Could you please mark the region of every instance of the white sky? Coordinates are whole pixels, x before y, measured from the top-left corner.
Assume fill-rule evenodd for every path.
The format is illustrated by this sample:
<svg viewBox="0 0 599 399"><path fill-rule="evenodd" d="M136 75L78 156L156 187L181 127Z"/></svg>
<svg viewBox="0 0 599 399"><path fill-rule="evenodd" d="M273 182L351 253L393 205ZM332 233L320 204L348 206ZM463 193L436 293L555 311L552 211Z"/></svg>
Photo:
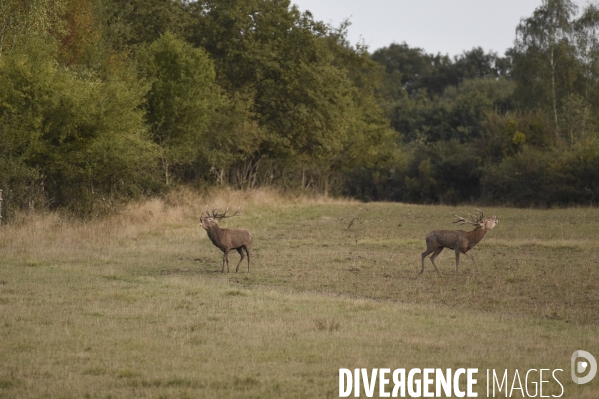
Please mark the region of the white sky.
<svg viewBox="0 0 599 399"><path fill-rule="evenodd" d="M513 45L516 27L522 18L530 17L536 8L542 4L542 0L290 0L302 11L310 10L315 19L338 27L343 20L349 19L351 25L348 30L348 38L352 45L362 41L368 46L371 53L377 49L395 43L405 42L411 47L418 47L424 49L426 53L457 55L476 47L482 47L486 52L493 51L502 57L506 50ZM579 7L579 12L590 0L573 0Z"/></svg>

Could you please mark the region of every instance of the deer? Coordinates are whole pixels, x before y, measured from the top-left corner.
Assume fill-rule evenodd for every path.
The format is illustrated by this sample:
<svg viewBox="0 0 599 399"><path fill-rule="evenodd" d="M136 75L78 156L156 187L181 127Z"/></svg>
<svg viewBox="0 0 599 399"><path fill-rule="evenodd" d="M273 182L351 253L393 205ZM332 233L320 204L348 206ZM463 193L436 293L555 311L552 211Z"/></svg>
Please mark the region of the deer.
<svg viewBox="0 0 599 399"><path fill-rule="evenodd" d="M225 263L227 267L227 274L229 271L228 255L231 250L236 250L242 256L236 267L236 273L239 269L239 266L245 257L244 250L247 255L248 274L250 270L250 265L252 236L248 231L243 229L226 229L218 227L218 222L225 218L239 216L239 207L233 215L227 216L228 207L223 214L217 213L216 208L210 213L206 207L207 217L200 216L200 226L205 229L211 242L223 252L223 262L222 273L224 273Z"/></svg>
<svg viewBox="0 0 599 399"><path fill-rule="evenodd" d="M452 222L458 225L471 224L475 226L475 229L471 231L455 230L437 230L429 232L426 236L427 249L422 254L422 266L420 274L424 272L424 260L431 252L433 254L430 259L437 273L440 273L434 260L441 252L445 248L454 249L456 258L456 276L458 271L460 252L469 257L474 262L478 274L479 268L474 257L469 251L481 241L489 231L493 229L499 222L497 216L492 216L485 219L483 211L477 208L478 214L476 215L469 214L471 222L462 217L454 215L456 219Z"/></svg>

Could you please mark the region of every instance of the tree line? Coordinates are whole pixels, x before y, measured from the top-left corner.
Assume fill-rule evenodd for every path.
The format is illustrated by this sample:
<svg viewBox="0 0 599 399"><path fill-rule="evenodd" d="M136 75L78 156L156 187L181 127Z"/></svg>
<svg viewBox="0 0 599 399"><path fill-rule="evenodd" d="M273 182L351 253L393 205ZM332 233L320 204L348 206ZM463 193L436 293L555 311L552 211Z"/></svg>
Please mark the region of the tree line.
<svg viewBox="0 0 599 399"><path fill-rule="evenodd" d="M381 90L381 104L392 127L401 135L400 160L376 169L356 168L351 171L346 189L355 196L367 199L387 199L401 201L453 204L474 201L522 206L544 206L578 204L594 204L599 193L599 118L599 9L594 3L580 9L570 0L543 0L531 16L522 18L515 30L514 46L502 56L475 48L456 57L429 54L405 44L393 44L372 53L372 59L385 68L385 82Z"/></svg>
<svg viewBox="0 0 599 399"><path fill-rule="evenodd" d="M454 203L477 200L527 206L594 202L599 164L597 79L599 75L599 9L592 4L580 11L568 0L546 0L517 26L514 46L503 57L476 48L452 58L397 43L370 53L366 45L348 43L346 32L349 22L332 28L285 0L4 0L0 6L0 188L4 190L5 218L20 209L64 208L84 216L113 210L129 199L158 194L179 184L228 185L240 188L275 186L290 190L309 190L324 195L347 195L366 200L386 200L431 203Z"/></svg>

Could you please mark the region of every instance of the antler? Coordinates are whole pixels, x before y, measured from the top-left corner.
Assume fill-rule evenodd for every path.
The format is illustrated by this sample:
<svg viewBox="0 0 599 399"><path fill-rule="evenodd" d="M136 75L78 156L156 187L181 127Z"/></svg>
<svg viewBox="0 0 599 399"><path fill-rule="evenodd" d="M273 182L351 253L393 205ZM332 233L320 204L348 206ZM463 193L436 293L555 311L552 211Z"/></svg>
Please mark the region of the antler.
<svg viewBox="0 0 599 399"><path fill-rule="evenodd" d="M468 221L464 218L457 215L454 215L457 219L452 223L461 225L466 224L479 225L483 220L484 219L484 215L483 211L477 208L478 214L479 215L475 215L468 213L472 221Z"/></svg>
<svg viewBox="0 0 599 399"><path fill-rule="evenodd" d="M225 213L220 214L216 212L217 208L212 209L212 214L208 213L207 209L206 212L208 216L218 220L225 218L237 216L241 216L241 214L238 214L240 209L240 207L236 210L234 214L229 216L225 216L230 207L226 207L228 208L223 212Z"/></svg>

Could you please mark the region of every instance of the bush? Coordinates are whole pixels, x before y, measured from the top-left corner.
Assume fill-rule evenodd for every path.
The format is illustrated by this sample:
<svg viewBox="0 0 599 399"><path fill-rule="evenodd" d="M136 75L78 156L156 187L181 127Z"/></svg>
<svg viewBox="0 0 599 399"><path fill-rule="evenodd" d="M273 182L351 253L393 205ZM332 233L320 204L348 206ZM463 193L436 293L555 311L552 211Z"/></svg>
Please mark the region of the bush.
<svg viewBox="0 0 599 399"><path fill-rule="evenodd" d="M156 162L156 148L146 135L142 112L139 107L144 95L138 84L108 77L101 79L93 72L72 70L58 65L53 61L50 47L31 39L1 57L0 65L0 108L0 150L2 161L0 176L0 186L6 193L8 208L32 208L32 197L41 195L52 208L65 207L82 214L96 213L95 205L100 203L106 207L122 198L134 196L151 187L153 166Z"/></svg>
<svg viewBox="0 0 599 399"><path fill-rule="evenodd" d="M565 150L551 149L542 151L528 148L513 156L505 158L499 164L485 167L482 182L482 196L486 201L500 203L507 203L517 206L541 206L579 204L594 204L599 196L599 141L585 141Z"/></svg>

